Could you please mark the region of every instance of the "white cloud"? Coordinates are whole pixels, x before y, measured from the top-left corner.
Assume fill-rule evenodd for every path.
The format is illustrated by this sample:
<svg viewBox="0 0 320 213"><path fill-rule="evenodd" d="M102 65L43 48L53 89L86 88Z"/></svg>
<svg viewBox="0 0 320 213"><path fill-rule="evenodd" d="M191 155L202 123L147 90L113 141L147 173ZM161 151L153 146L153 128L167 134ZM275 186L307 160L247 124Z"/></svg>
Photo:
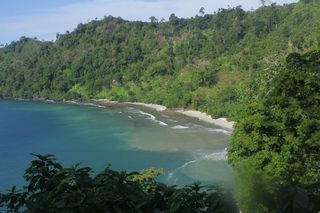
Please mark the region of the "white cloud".
<svg viewBox="0 0 320 213"><path fill-rule="evenodd" d="M112 15L117 17L120 16L125 19L132 20L147 20L151 16L155 16L160 19L163 18L168 18L171 13L174 13L180 17L188 17L196 15L198 12L200 7L204 7L207 13L211 13L219 8L225 8L229 5L232 6L242 5L244 9L257 8L260 4L260 0L172 0L100 0L92 0L82 3L70 4L65 6L44 11L40 13L22 17L9 18L0 20L0 27L1 31L0 38L0 43L5 43L19 39L20 36L37 37L40 39L53 40L57 32L63 33L68 30L73 30L80 22L84 23L95 18L103 18L103 16ZM278 0L278 4L296 2L296 0Z"/></svg>

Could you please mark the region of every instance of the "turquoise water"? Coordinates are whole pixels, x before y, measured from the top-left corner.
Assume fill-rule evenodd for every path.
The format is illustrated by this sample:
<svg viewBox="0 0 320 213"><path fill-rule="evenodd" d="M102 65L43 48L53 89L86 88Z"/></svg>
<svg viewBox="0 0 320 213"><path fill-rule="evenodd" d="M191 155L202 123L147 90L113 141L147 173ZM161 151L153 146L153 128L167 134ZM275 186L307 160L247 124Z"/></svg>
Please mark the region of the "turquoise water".
<svg viewBox="0 0 320 213"><path fill-rule="evenodd" d="M194 119L172 113L159 113L149 109L132 107L124 105L104 108L62 104L52 104L39 102L3 101L0 104L0 191L3 191L16 184L21 186L23 182L22 176L29 163L33 158L29 153L54 154L58 160L66 166L72 165L81 162L83 166L90 166L98 173L110 163L113 169L133 171L153 167L165 168L166 173L158 179L170 184L185 184L197 181L208 183L214 182L232 184L232 173L225 161L225 149L228 145L231 133L219 127L200 122Z"/></svg>

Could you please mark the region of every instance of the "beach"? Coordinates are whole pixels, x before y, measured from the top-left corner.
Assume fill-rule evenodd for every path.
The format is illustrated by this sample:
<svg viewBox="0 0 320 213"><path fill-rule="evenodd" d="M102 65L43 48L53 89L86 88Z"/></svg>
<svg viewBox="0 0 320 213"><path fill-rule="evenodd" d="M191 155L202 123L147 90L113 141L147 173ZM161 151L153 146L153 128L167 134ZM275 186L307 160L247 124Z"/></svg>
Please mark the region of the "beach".
<svg viewBox="0 0 320 213"><path fill-rule="evenodd" d="M174 109L167 108L167 107L162 105L156 104L151 104L139 102L126 102L112 101L108 99L93 99L87 102L83 102L76 100L69 100L61 101L62 103L73 104L100 107L105 107L117 105L124 105L140 106L144 107L160 112L169 111L182 114L189 117L195 118L201 121L216 125L229 130L233 130L233 127L235 123L234 121L229 121L225 118L221 118L215 119L213 118L209 115L205 113L198 111L194 110ZM32 99L32 100L39 101L43 101L51 103L55 103L56 101L48 99L40 98ZM26 101L28 99L24 99L12 98L15 100L22 100Z"/></svg>
<svg viewBox="0 0 320 213"><path fill-rule="evenodd" d="M150 104L139 102L125 102L111 101L107 99L96 99L91 101L96 104L101 105L123 104L139 106L145 107L154 110L159 111L157 112L171 111L185 115L189 117L195 118L205 122L209 123L225 128L229 130L232 130L235 122L231 121L229 121L225 118L221 118L215 119L213 118L209 115L205 113L198 111L194 110L174 109L169 109L165 106L156 104Z"/></svg>
<svg viewBox="0 0 320 213"><path fill-rule="evenodd" d="M230 130L232 130L235 122L231 121L229 121L225 118L222 118L214 119L209 115L206 114L199 111L191 110L174 110L175 112L183 114L190 117L196 118L200 120L205 122L214 124Z"/></svg>
<svg viewBox="0 0 320 213"><path fill-rule="evenodd" d="M166 107L162 105L154 104L150 104L139 102L125 102L111 101L107 99L94 99L93 102L101 104L125 104L130 105L141 106L149 108L160 112L167 110L167 107Z"/></svg>

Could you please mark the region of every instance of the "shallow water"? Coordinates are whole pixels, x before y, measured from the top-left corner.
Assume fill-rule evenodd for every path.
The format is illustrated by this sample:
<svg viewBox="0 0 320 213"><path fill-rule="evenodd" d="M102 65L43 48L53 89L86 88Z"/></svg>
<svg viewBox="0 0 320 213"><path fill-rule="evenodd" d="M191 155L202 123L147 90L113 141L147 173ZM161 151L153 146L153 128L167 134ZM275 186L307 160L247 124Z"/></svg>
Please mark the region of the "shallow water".
<svg viewBox="0 0 320 213"><path fill-rule="evenodd" d="M22 175L32 157L28 153L54 154L60 162L67 166L80 162L85 166L91 166L98 173L110 163L114 169L131 171L154 167L166 168L166 173L158 179L167 183L180 185L198 181L206 183L220 183L232 186L232 173L226 162L225 149L228 145L230 138L230 132L219 127L201 122L185 116L172 113L160 113L146 108L126 106L119 106L103 108L62 104L53 104L38 102L0 101L0 192L15 184L19 185L23 183Z"/></svg>

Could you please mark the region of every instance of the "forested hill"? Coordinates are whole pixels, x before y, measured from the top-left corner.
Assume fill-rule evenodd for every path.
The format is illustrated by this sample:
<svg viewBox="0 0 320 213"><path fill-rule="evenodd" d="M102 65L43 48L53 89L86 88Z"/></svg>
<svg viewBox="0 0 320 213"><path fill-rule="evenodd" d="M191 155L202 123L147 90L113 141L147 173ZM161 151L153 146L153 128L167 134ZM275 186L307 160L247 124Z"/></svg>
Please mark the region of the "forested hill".
<svg viewBox="0 0 320 213"><path fill-rule="evenodd" d="M151 16L150 22L132 22L108 16L101 20L95 20L85 24L80 24L72 33L58 34L56 42L43 42L24 37L0 49L0 96L28 98L75 99L104 98L122 101L141 101L161 104L171 107L183 107L201 110L216 116L233 116L239 107L248 83L267 67L274 66L292 52L302 52L318 48L320 44L320 0L308 1L304 0L298 3L279 6L275 4L264 6L254 11L245 11L240 7L221 9L216 14L201 14L189 19L179 18L173 14L169 17L169 21L160 21Z"/></svg>

